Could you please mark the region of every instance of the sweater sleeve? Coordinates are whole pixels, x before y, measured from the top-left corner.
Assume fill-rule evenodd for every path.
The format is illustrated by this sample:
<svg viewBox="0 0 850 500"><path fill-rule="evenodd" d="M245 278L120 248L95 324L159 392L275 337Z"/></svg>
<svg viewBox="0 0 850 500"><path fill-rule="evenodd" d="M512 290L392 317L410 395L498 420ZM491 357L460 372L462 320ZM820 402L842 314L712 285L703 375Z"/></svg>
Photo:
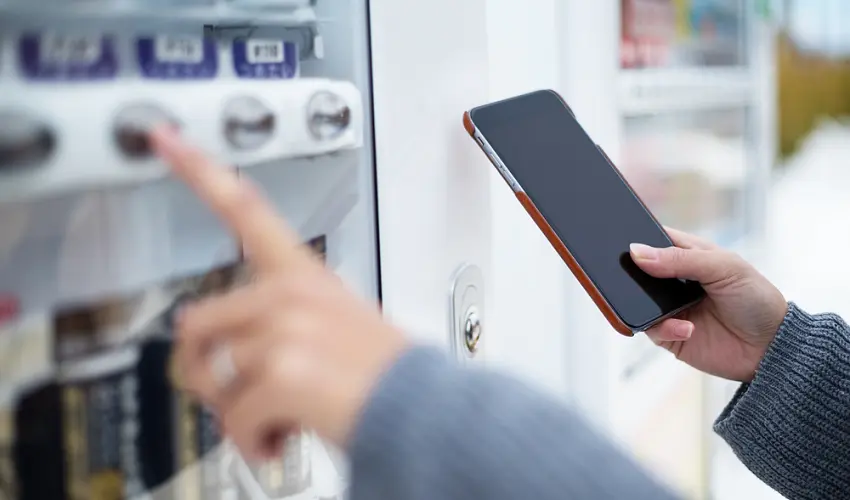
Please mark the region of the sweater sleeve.
<svg viewBox="0 0 850 500"><path fill-rule="evenodd" d="M553 400L508 377L458 366L437 351L417 346L410 350L385 374L364 410L349 447L351 478L349 496L351 500L491 500L636 499L666 500L673 497L571 411Z"/></svg>
<svg viewBox="0 0 850 500"><path fill-rule="evenodd" d="M743 463L759 478L789 499L850 499L850 328L841 318L833 314L810 315L790 303L787 315L760 365L752 382L741 386L734 398L715 423L715 430L730 446Z"/></svg>

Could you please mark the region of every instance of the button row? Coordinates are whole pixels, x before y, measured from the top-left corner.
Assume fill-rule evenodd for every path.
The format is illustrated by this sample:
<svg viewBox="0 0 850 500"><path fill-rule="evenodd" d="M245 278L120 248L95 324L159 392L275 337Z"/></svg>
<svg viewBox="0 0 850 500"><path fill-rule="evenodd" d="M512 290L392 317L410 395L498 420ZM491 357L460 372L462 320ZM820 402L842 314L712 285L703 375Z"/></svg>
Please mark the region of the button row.
<svg viewBox="0 0 850 500"><path fill-rule="evenodd" d="M5 170L34 167L45 163L56 149L58 139L56 131L45 121L18 111L0 111L0 169ZM223 110L223 135L228 144L235 150L255 150L266 144L276 131L277 120L273 111L259 99L249 96L238 96L227 101ZM114 121L112 134L117 147L128 160L139 160L149 158L152 153L148 138L151 127L163 123L169 123L178 128L182 125L177 118L161 107L153 103L144 102L128 105L119 111ZM336 139L351 126L351 109L341 96L328 91L319 91L310 100L307 106L307 127L314 140L323 141Z"/></svg>

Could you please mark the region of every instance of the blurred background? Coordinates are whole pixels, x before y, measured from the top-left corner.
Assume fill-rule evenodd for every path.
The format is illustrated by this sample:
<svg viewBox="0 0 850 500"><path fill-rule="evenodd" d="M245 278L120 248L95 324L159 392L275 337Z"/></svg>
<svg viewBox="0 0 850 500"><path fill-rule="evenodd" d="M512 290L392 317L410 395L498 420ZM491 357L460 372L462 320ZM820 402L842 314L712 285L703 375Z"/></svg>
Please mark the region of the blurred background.
<svg viewBox="0 0 850 500"><path fill-rule="evenodd" d="M620 85L625 98L621 100L620 163L627 176L664 223L705 235L748 256L792 300L815 312L830 310L844 314L850 313L847 286L850 269L842 253L850 241L850 200L843 194L850 186L850 5L846 0L622 0L620 7ZM663 368L666 356L647 344L646 349L629 349L621 359L619 379L623 393L659 394L637 423L631 418L620 426L625 443L637 456L690 499L767 499L780 497L757 482L709 431L712 421L736 387L674 366ZM675 380L658 393L659 380Z"/></svg>

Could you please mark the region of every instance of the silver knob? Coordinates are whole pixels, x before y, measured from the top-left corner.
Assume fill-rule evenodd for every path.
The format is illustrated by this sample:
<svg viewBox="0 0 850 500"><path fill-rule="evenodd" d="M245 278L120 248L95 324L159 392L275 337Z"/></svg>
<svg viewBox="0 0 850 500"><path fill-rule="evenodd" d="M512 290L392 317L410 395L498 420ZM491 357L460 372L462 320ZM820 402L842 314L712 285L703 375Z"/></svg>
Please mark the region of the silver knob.
<svg viewBox="0 0 850 500"><path fill-rule="evenodd" d="M119 111L114 124L113 131L116 143L118 147L126 157L133 159L143 159L152 155L148 134L155 126L167 123L178 127L178 122L168 112L153 104L142 103L129 106Z"/></svg>
<svg viewBox="0 0 850 500"><path fill-rule="evenodd" d="M224 134L229 143L236 149L254 149L259 147L272 137L275 127L275 117L273 112L259 100L252 97L242 96L230 100L226 105L224 111Z"/></svg>
<svg viewBox="0 0 850 500"><path fill-rule="evenodd" d="M464 343L469 352L473 354L477 352L481 336L482 328L481 322L477 312L473 307L467 313L463 328L464 334Z"/></svg>
<svg viewBox="0 0 850 500"><path fill-rule="evenodd" d="M309 102L307 117L309 130L316 140L328 140L337 138L348 129L351 121L351 110L347 103L339 95L326 91L320 91L313 96Z"/></svg>
<svg viewBox="0 0 850 500"><path fill-rule="evenodd" d="M35 166L44 163L54 151L56 146L56 137L54 132L42 121L20 112L6 111L0 113L0 169L10 169Z"/></svg>

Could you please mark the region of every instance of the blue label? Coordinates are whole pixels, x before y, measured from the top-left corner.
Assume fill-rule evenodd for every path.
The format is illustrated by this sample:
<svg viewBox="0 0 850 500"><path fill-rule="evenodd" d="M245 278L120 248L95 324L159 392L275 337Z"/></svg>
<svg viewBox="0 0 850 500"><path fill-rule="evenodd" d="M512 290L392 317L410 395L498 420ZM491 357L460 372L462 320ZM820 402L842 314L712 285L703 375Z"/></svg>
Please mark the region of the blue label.
<svg viewBox="0 0 850 500"><path fill-rule="evenodd" d="M137 41L137 54L141 71L145 77L155 79L210 79L216 76L218 68L218 54L216 45L214 40L199 37L163 36L142 38Z"/></svg>
<svg viewBox="0 0 850 500"><path fill-rule="evenodd" d="M233 51L234 71L241 78L276 79L286 79L295 78L297 74L298 64L297 46L293 43L278 40L262 39L249 39L247 40L238 40L233 43Z"/></svg>
<svg viewBox="0 0 850 500"><path fill-rule="evenodd" d="M118 71L118 60L113 40L106 36L67 35L57 34L28 34L21 37L19 44L19 59L22 72L28 79L43 80L100 80L114 78Z"/></svg>

